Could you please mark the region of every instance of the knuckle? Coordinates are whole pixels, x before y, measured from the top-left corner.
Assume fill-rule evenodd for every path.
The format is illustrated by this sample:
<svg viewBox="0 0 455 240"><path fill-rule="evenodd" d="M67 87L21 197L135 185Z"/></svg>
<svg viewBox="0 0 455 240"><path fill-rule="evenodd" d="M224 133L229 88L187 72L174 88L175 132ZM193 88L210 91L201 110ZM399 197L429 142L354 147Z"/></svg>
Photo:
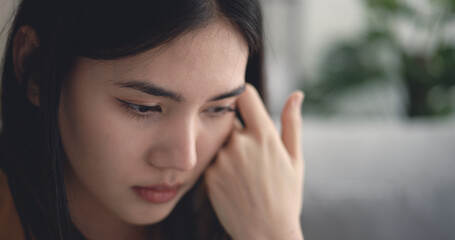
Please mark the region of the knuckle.
<svg viewBox="0 0 455 240"><path fill-rule="evenodd" d="M276 144L276 140L278 136L278 134L275 128L271 129L267 129L262 131L259 131L256 137L257 141L263 146L268 147L272 146Z"/></svg>
<svg viewBox="0 0 455 240"><path fill-rule="evenodd" d="M229 142L231 146L235 146L236 147L241 146L245 144L246 144L247 139L246 141L245 135L238 132L233 132L231 135Z"/></svg>

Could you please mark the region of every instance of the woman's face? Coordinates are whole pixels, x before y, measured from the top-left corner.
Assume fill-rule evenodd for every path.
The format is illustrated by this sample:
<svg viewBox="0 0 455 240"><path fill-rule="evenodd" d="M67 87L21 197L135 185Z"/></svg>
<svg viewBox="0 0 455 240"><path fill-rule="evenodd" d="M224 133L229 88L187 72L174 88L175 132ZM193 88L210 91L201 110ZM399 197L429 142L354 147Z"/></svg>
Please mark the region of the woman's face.
<svg viewBox="0 0 455 240"><path fill-rule="evenodd" d="M98 60L79 58L62 90L59 114L59 122L64 149L69 161L70 169L67 174L67 182L70 206L73 218L84 213L106 219L116 218L130 224L154 224L166 217L186 192L191 188L226 140L232 128L235 114L232 110L245 82L244 78L248 54L248 44L233 27L224 22L214 22L204 28L188 33L165 45L133 57L117 60Z"/></svg>

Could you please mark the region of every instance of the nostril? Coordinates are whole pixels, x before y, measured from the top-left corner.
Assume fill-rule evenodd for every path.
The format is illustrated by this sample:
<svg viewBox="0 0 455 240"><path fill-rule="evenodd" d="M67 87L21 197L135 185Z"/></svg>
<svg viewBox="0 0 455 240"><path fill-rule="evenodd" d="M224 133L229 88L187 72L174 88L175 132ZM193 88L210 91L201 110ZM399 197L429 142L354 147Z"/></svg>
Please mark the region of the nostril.
<svg viewBox="0 0 455 240"><path fill-rule="evenodd" d="M189 171L193 169L197 164L197 159L196 150L194 144L190 144L180 145L176 142L174 144L167 145L170 147L164 147L156 148L149 153L148 159L148 163L152 166L156 168L163 169L174 169L180 171Z"/></svg>

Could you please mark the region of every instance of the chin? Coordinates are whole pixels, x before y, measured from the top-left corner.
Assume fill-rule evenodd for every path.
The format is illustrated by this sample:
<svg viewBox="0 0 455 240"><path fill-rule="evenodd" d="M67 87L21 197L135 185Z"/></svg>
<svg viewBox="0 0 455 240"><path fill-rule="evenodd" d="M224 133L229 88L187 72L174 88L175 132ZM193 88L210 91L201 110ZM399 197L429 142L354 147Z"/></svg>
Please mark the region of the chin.
<svg viewBox="0 0 455 240"><path fill-rule="evenodd" d="M170 203L161 205L149 206L145 209L143 208L135 210L131 215L125 217L124 220L125 221L133 225L150 225L158 223L162 221L167 217L168 217L175 207L176 203L177 204L177 200L175 203Z"/></svg>

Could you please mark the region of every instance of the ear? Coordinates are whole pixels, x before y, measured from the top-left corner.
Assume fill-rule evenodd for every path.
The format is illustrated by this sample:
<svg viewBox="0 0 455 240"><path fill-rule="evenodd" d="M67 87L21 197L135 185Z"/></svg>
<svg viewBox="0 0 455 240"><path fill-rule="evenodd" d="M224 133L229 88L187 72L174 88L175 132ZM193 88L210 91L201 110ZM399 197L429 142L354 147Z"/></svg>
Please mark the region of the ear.
<svg viewBox="0 0 455 240"><path fill-rule="evenodd" d="M22 82L23 80L25 69L25 62L28 57L39 47L39 41L35 31L33 28L27 25L25 25L20 27L14 37L13 42L13 61L14 71L17 78L19 82ZM37 82L33 79L28 79L27 96L30 102L36 106L40 105L39 104L39 88Z"/></svg>

